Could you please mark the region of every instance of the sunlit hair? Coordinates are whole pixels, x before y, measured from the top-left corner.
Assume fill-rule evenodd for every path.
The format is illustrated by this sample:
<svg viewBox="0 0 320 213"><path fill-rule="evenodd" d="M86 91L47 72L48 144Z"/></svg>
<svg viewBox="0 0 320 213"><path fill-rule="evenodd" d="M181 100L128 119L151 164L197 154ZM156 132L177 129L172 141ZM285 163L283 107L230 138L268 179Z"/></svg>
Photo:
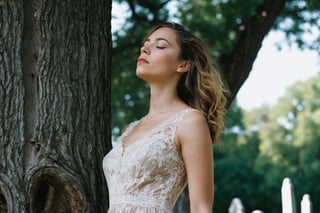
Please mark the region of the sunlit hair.
<svg viewBox="0 0 320 213"><path fill-rule="evenodd" d="M178 95L185 103L203 113L207 120L213 143L219 141L219 135L224 126L224 119L226 112L226 108L228 91L224 83L218 70L214 65L207 48L200 40L189 31L182 26L176 23L162 23L153 29L150 34L160 28L164 28L164 27L172 29L176 34L177 38L177 42L180 47L180 59L188 61L190 64L190 70L183 75L179 81L178 86Z"/></svg>

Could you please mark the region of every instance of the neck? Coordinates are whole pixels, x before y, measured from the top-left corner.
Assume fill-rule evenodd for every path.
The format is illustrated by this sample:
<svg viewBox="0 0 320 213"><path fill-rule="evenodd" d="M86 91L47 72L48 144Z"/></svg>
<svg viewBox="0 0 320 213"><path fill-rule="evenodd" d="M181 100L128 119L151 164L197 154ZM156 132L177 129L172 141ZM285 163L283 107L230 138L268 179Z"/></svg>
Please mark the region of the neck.
<svg viewBox="0 0 320 213"><path fill-rule="evenodd" d="M174 112L179 110L186 106L186 104L179 98L175 88L163 87L160 88L150 87L150 102L148 115L153 115L161 113Z"/></svg>

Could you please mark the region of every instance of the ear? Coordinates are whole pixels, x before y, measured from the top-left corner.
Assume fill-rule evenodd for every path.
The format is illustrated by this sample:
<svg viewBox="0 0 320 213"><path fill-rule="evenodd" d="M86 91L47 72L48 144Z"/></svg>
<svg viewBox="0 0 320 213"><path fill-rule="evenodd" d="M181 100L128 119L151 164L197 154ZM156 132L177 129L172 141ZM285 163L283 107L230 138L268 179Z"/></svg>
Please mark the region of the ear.
<svg viewBox="0 0 320 213"><path fill-rule="evenodd" d="M177 72L182 73L186 72L190 70L191 66L189 61L182 61L179 65L177 69Z"/></svg>

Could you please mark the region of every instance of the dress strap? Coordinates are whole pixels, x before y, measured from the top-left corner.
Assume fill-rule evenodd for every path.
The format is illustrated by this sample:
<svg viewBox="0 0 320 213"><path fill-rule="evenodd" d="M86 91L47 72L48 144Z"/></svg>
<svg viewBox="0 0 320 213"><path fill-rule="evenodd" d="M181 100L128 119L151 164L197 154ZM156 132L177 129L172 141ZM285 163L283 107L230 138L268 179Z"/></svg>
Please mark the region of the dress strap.
<svg viewBox="0 0 320 213"><path fill-rule="evenodd" d="M184 110L182 110L179 114L178 112L178 117L177 124L180 123L181 120L188 114L193 111L197 111L197 110L192 108L188 108Z"/></svg>
<svg viewBox="0 0 320 213"><path fill-rule="evenodd" d="M173 142L176 134L177 127L179 124L185 117L186 116L191 112L195 111L199 111L197 110L192 108L189 108L185 109L178 113L176 119L174 119L173 127L172 132L172 138Z"/></svg>

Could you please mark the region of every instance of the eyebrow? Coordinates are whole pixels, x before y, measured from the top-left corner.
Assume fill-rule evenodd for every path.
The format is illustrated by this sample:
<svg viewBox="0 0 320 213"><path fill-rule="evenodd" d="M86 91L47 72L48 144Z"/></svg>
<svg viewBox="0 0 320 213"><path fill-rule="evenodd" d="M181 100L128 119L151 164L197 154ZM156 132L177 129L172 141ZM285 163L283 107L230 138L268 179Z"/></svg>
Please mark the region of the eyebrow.
<svg viewBox="0 0 320 213"><path fill-rule="evenodd" d="M161 37L157 38L156 37L155 41L164 41L168 43L168 44L172 44L166 39ZM143 43L147 41L150 41L150 38L146 38L143 42Z"/></svg>

